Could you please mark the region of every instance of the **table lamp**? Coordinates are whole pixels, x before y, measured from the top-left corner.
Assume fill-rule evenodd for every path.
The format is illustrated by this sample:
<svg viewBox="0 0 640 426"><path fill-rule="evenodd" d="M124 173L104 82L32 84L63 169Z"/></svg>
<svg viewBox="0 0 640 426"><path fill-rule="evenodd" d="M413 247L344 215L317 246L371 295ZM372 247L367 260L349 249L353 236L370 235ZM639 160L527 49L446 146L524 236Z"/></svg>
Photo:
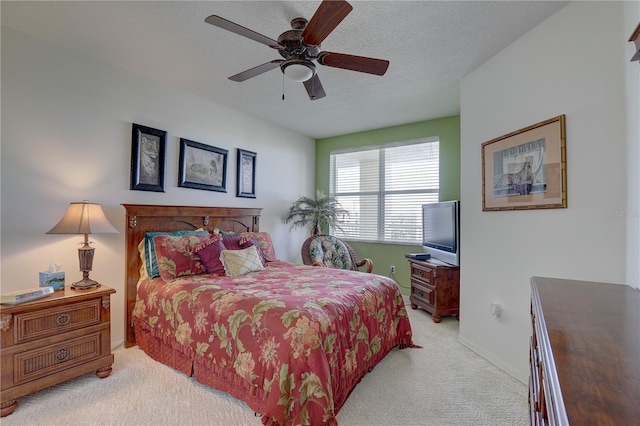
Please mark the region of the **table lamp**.
<svg viewBox="0 0 640 426"><path fill-rule="evenodd" d="M80 270L83 274L83 279L72 284L71 289L88 289L94 287L100 287L99 283L89 278L89 273L92 269L93 258L95 249L89 245L88 234L96 234L119 233L110 223L106 217L100 205L96 203L91 203L85 200L81 202L71 202L61 221L45 234L84 234L84 242L78 250Z"/></svg>

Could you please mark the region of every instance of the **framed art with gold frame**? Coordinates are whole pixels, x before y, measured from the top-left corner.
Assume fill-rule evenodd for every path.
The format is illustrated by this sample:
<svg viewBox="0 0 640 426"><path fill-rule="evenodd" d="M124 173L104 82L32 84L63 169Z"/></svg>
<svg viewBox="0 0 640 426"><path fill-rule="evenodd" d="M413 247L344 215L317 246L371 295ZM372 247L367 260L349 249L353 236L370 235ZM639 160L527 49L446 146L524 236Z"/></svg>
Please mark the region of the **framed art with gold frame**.
<svg viewBox="0 0 640 426"><path fill-rule="evenodd" d="M566 169L566 145L565 118L563 114L486 142L482 144L482 173L483 211L520 210L533 209L567 208Z"/></svg>

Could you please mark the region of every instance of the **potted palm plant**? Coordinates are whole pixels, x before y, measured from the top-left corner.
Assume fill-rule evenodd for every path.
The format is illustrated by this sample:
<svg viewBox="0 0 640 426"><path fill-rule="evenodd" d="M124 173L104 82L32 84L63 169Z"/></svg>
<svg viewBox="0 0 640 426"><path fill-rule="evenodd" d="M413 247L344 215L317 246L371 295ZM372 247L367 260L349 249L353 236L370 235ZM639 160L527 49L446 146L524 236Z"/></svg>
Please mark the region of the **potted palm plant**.
<svg viewBox="0 0 640 426"><path fill-rule="evenodd" d="M303 227L311 223L311 235L313 236L321 234L323 227L332 228L340 228L337 222L339 218L349 215L349 212L341 207L340 203L333 197L326 194L322 191L317 190L315 199L310 197L303 196L292 204L285 219L285 223L292 223L291 228Z"/></svg>

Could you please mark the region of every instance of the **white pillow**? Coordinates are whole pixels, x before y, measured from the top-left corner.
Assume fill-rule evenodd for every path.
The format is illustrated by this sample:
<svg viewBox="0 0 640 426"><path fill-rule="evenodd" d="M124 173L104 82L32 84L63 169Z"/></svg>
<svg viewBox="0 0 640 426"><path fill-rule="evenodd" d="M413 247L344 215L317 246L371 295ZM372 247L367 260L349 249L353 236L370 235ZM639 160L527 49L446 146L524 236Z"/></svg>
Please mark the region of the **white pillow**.
<svg viewBox="0 0 640 426"><path fill-rule="evenodd" d="M258 254L256 247L252 245L245 249L239 250L222 250L220 254L220 260L224 267L226 275L231 277L235 277L246 274L250 272L264 270L264 267Z"/></svg>

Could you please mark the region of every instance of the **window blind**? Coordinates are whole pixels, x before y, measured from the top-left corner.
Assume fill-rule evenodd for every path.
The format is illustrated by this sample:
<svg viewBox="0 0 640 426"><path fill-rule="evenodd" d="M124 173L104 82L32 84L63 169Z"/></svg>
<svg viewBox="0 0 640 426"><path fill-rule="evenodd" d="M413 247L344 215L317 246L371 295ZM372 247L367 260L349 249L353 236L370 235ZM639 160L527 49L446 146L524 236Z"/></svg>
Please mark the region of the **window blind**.
<svg viewBox="0 0 640 426"><path fill-rule="evenodd" d="M421 244L421 205L439 201L439 140L435 137L355 150L331 151L330 156L330 192L350 214L338 222L339 228L332 230L336 236L351 240L378 242L409 243Z"/></svg>

